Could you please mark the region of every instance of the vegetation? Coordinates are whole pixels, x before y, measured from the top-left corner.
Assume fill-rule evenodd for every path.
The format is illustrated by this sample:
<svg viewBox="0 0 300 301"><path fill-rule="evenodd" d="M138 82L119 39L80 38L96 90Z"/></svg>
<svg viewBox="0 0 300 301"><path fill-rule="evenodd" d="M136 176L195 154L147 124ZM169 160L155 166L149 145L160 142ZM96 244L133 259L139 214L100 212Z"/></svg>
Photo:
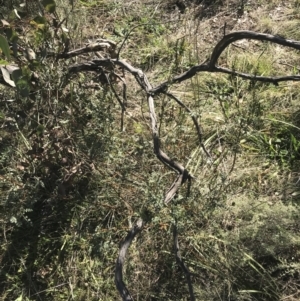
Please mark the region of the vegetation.
<svg viewBox="0 0 300 301"><path fill-rule="evenodd" d="M218 59L218 67L233 70L226 73L207 67L206 72L198 72L183 80L174 80L185 72L210 60L216 45L229 33L244 30L265 34L278 41L281 37L300 41L299 26L300 2L295 0L250 1L238 0L209 1L157 1L85 0L73 1L53 0L33 1L4 0L0 8L1 19L0 28L0 221L1 225L0 280L0 300L32 301L73 300L121 300L114 281L119 249L138 226L123 265L123 280L134 300L158 300L295 301L300 299L300 240L299 195L300 138L299 53L295 49L260 39L239 39L228 45ZM147 103L150 97L154 98L160 147L173 161L165 165L153 144L153 117ZM179 185L166 202L167 192L172 183ZM179 161L186 173L181 171L171 165ZM133 73L131 68L141 69L143 73ZM270 79L291 76L281 81ZM163 82L166 88L157 92ZM250 79L240 73L251 74ZM263 82L259 77L269 77ZM199 123L199 132L194 126ZM150 90L145 79L149 79Z"/></svg>

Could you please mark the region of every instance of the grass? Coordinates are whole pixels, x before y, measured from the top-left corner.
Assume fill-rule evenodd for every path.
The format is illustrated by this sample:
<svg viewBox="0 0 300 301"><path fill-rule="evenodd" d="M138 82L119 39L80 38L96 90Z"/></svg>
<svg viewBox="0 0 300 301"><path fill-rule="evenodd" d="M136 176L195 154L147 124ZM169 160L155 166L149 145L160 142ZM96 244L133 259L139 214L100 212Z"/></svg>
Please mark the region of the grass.
<svg viewBox="0 0 300 301"><path fill-rule="evenodd" d="M176 200L169 206L163 205L163 195L176 176L154 157L145 97L131 78L126 74L128 102L124 131L120 132L120 109L110 90L103 86L97 91L82 88L85 83L95 79L87 74L76 77L63 91L59 90L59 75L78 59L68 62L46 61L42 78L48 85L46 95L38 90L36 100L24 99L8 104L1 102L1 135L0 178L2 187L0 220L2 224L0 261L1 265L0 300L119 300L114 281L114 266L120 242L139 215L148 223L130 248L124 270L124 278L135 300L187 300L188 290L184 278L174 259L172 241L172 225L177 222L182 256L191 270L197 300L282 300L293 301L299 299L298 283L299 273L299 138L299 83L287 82L278 86L250 82L220 74L202 73L183 83L169 87L198 117L203 133L203 142L213 158L209 160L200 148L190 115L166 97L155 99L163 149L187 167L194 177L189 196L187 186L183 186ZM232 19L242 1L231 1L213 4L204 3L207 7L201 17L195 17L201 7L197 4L181 15L171 4L158 2L85 1L77 2L73 13L66 13L71 7L63 1L58 3L60 17L70 15L68 27L73 46L85 44L87 36L102 35L119 43L132 30L121 54L122 58L146 71L151 83L157 84L205 60L223 34L222 27L228 16ZM296 52L269 44L243 41L228 48L219 61L219 65L245 72L262 75L294 74L300 57ZM298 14L298 1L261 2L247 5L248 14L243 14L232 26L232 30L255 29L297 39L297 22L292 18ZM18 121L19 130L5 117L22 115L28 116L25 122ZM24 140L36 151L29 153ZM3 90L5 98L9 99L9 90Z"/></svg>

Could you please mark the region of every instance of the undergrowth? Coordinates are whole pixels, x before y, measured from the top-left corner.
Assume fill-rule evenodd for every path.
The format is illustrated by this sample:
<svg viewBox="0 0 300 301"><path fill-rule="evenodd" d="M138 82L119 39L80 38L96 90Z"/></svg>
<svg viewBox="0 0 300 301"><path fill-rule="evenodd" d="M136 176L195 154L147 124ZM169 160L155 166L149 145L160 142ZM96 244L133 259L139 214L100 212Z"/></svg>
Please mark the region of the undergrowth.
<svg viewBox="0 0 300 301"><path fill-rule="evenodd" d="M58 60L45 52L61 52L81 47L91 39L101 37L113 40L120 46L126 37L120 56L146 72L151 83L158 84L205 60L224 33L224 21L232 30L258 30L298 40L297 23L293 18L299 15L299 1L246 2L241 0L183 2L185 9L175 1L127 1L88 1L69 3L56 1L55 13L46 9L42 18L20 9L18 17L8 5L1 12L9 25L3 23L0 32L13 46L15 33L21 46L13 63L21 65L26 82L15 90L1 85L0 118L1 122L0 155L0 199L1 245L0 300L119 300L114 281L114 267L119 244L137 219L141 217L148 223L130 247L124 271L124 280L135 300L188 300L189 293L183 273L176 264L173 252L172 225L177 224L182 255L190 270L197 300L285 300L299 300L300 255L299 224L299 161L300 157L299 86L298 82L286 82L276 86L219 74L202 73L181 84L172 85L169 89L187 105L200 122L203 134L203 142L211 157L207 157L200 147L190 114L166 97L155 98L163 149L174 159L184 164L194 177L190 189L186 185L169 207L162 204L165 192L176 176L154 157L147 108L143 94L130 76L126 74L128 104L121 132L121 109L108 83L93 74L81 73L66 80L66 69L79 61L91 60L94 54L65 60ZM242 72L266 76L297 74L299 56L296 52L266 43L244 41L229 47L219 61L220 65ZM31 47L39 56L34 62L26 60L23 48ZM63 29L56 31L57 22L65 19ZM120 84L115 82L116 93L121 93ZM89 85L101 81L101 85L93 89Z"/></svg>

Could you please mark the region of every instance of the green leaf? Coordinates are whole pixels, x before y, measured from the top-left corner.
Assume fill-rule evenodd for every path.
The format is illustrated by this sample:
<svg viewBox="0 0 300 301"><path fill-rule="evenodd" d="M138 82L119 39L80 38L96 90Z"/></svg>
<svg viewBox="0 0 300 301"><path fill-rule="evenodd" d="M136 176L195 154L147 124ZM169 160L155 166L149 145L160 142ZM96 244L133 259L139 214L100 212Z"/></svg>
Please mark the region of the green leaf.
<svg viewBox="0 0 300 301"><path fill-rule="evenodd" d="M16 31L11 28L7 28L5 32L7 37L9 41L14 42L16 42L18 40L18 36L16 32Z"/></svg>
<svg viewBox="0 0 300 301"><path fill-rule="evenodd" d="M17 43L18 39L18 35L15 30L14 30L11 28L7 28L5 31L6 36L9 42L10 41L12 43L12 47L14 56L17 57L18 55L18 48Z"/></svg>
<svg viewBox="0 0 300 301"><path fill-rule="evenodd" d="M21 69L17 69L15 70L11 73L12 79L13 79L15 83L22 77L22 71Z"/></svg>
<svg viewBox="0 0 300 301"><path fill-rule="evenodd" d="M39 29L43 30L44 29L47 22L46 18L45 18L41 16L38 16L36 17L29 23Z"/></svg>
<svg viewBox="0 0 300 301"><path fill-rule="evenodd" d="M43 25L47 24L47 21L45 17L40 16L36 16L33 20L38 24L45 24Z"/></svg>
<svg viewBox="0 0 300 301"><path fill-rule="evenodd" d="M18 80L18 82L16 84L17 89L21 96L26 97L28 97L29 96L30 88L29 84L27 80L22 78L23 79Z"/></svg>
<svg viewBox="0 0 300 301"><path fill-rule="evenodd" d="M45 128L43 125L38 125L36 131L37 129L37 132L38 136L42 136L44 132Z"/></svg>
<svg viewBox="0 0 300 301"><path fill-rule="evenodd" d="M42 4L46 10L50 13L54 13L56 8L56 4L54 0L43 0L42 3Z"/></svg>
<svg viewBox="0 0 300 301"><path fill-rule="evenodd" d="M16 85L18 92L24 97L28 97L30 90L29 82L28 81L26 77L25 75L24 77L22 70L18 69L16 70L14 70L11 75Z"/></svg>
<svg viewBox="0 0 300 301"><path fill-rule="evenodd" d="M0 65L8 65L9 63L9 62L5 60L1 60L0 58Z"/></svg>
<svg viewBox="0 0 300 301"><path fill-rule="evenodd" d="M2 50L5 56L9 59L10 59L10 51L8 43L6 39L3 35L0 35L0 47Z"/></svg>

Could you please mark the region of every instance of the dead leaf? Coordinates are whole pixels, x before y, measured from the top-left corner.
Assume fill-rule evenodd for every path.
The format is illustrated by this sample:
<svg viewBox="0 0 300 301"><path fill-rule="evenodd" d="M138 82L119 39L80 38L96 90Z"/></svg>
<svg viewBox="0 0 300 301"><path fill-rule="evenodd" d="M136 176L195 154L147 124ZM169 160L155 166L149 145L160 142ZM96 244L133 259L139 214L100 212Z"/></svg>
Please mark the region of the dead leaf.
<svg viewBox="0 0 300 301"><path fill-rule="evenodd" d="M1 20L1 21L4 27L5 26L10 26L10 25L6 20L2 19Z"/></svg>
<svg viewBox="0 0 300 301"><path fill-rule="evenodd" d="M23 165L17 164L17 169L24 171L23 170L25 169Z"/></svg>
<svg viewBox="0 0 300 301"><path fill-rule="evenodd" d="M13 80L11 80L9 71L3 67L0 67L3 77L3 78L7 84L8 82L8 84L13 87L17 87L16 86Z"/></svg>

